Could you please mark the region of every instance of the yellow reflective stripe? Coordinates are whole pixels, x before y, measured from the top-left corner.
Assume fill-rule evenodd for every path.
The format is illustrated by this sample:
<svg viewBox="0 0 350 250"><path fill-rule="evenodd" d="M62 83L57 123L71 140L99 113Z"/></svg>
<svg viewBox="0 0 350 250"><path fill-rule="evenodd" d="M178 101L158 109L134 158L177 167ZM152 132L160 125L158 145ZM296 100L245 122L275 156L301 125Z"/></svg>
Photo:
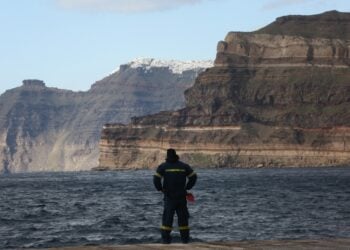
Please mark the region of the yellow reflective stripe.
<svg viewBox="0 0 350 250"><path fill-rule="evenodd" d="M192 173L187 176L189 177L191 177L197 174L193 171Z"/></svg>
<svg viewBox="0 0 350 250"><path fill-rule="evenodd" d="M167 169L164 171L169 172L185 172L185 170L183 169Z"/></svg>
<svg viewBox="0 0 350 250"><path fill-rule="evenodd" d="M171 227L165 226L163 224L160 228L162 229L160 230L170 231L174 229ZM188 226L181 226L177 228L180 230L190 230L190 227Z"/></svg>
<svg viewBox="0 0 350 250"><path fill-rule="evenodd" d="M162 175L161 175L157 172L153 175L157 177L162 178Z"/></svg>
<svg viewBox="0 0 350 250"><path fill-rule="evenodd" d="M172 230L172 227L164 226L165 225L161 226L161 230L170 231Z"/></svg>

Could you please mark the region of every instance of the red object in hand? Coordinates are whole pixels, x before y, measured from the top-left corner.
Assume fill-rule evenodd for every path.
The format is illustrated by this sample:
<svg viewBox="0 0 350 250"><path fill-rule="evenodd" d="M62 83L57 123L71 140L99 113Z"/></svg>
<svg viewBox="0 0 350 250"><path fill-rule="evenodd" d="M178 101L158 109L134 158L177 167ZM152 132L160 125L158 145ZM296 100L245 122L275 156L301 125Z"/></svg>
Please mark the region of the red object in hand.
<svg viewBox="0 0 350 250"><path fill-rule="evenodd" d="M190 202L194 202L195 200L195 198L193 194L191 193L187 193L186 198L186 200Z"/></svg>

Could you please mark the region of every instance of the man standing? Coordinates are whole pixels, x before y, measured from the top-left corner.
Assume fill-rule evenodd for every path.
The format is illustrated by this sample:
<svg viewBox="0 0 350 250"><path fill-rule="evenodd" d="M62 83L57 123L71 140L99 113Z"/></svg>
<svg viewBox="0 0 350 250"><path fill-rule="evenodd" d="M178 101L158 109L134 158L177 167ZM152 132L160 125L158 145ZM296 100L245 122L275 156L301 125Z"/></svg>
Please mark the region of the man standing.
<svg viewBox="0 0 350 250"><path fill-rule="evenodd" d="M179 158L174 149L168 149L167 154L166 161L160 165L157 169L153 179L154 184L157 190L164 192L164 208L162 220L161 232L163 243L170 244L171 242L171 235L173 220L175 212L176 212L178 219L178 224L182 242L187 244L189 241L189 231L190 229L188 223L189 214L186 200L187 190L189 190L196 184L197 176L190 166L180 161Z"/></svg>

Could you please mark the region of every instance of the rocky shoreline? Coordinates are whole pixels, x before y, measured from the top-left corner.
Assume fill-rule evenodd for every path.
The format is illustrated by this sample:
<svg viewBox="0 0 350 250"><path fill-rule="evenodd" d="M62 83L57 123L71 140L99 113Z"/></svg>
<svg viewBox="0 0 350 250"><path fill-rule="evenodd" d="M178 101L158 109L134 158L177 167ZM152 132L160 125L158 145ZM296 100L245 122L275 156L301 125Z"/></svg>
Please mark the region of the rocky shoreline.
<svg viewBox="0 0 350 250"><path fill-rule="evenodd" d="M350 136L350 128L335 129L309 130L297 129L263 127L255 123L255 127L251 124L249 129L236 127L217 129L192 130L187 127L183 130L178 128L145 127L119 126L114 129L110 127L103 131L100 143L100 169L112 170L117 169L130 169L153 168L164 160L166 149L171 147L177 149L182 159L195 167L212 168L234 167L243 168L282 167L314 167L349 166L350 152L350 144L346 142ZM266 141L261 143L261 138ZM327 139L330 143L324 143Z"/></svg>
<svg viewBox="0 0 350 250"><path fill-rule="evenodd" d="M192 243L187 245L181 244L161 245L163 244L146 244L124 245L117 245L109 246L105 245L101 246L79 246L73 247L51 248L47 248L45 249L58 250L126 250L147 249L151 249L155 250L160 249L167 249L171 250L190 249L204 250L213 249L227 249L244 250L242 249L251 250L260 250L265 249L278 250L313 249L317 250L322 249L345 250L350 249L350 239L322 239L320 240L278 240L256 241L225 242L199 243Z"/></svg>

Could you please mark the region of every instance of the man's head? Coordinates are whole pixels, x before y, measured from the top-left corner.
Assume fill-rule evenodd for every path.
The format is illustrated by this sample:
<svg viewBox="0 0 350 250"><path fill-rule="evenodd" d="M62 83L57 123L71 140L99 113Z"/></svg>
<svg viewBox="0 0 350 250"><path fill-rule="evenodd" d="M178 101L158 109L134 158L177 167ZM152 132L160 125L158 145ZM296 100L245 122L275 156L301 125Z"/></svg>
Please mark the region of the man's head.
<svg viewBox="0 0 350 250"><path fill-rule="evenodd" d="M175 162L179 160L179 156L177 155L175 150L171 148L166 150L168 151L167 152L166 161L171 162Z"/></svg>

